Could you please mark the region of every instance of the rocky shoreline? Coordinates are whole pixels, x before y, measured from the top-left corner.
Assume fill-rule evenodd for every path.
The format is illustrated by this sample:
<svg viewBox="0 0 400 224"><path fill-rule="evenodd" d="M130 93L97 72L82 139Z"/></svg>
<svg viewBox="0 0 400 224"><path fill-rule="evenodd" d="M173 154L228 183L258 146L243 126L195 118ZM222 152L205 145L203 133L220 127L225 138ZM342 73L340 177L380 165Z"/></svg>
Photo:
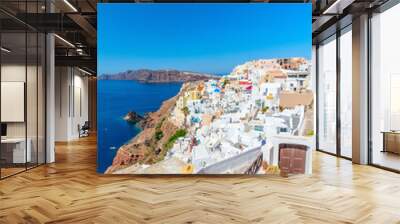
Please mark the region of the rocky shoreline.
<svg viewBox="0 0 400 224"><path fill-rule="evenodd" d="M133 111L129 111L124 117L123 119L128 122L131 123L135 124L138 123L142 122L144 119L145 118Z"/></svg>
<svg viewBox="0 0 400 224"><path fill-rule="evenodd" d="M109 166L105 172L106 174L117 173L121 170L131 167L132 168L136 164L153 164L162 160L167 150L165 146L168 141L181 127L177 127L174 123L169 120L170 111L174 108L177 99L188 87L189 83L185 83L177 95L163 102L159 110L147 114L143 117L139 116L134 112L129 112L125 117L129 120L136 121L138 125L142 128L141 132L127 143L119 148L111 166Z"/></svg>

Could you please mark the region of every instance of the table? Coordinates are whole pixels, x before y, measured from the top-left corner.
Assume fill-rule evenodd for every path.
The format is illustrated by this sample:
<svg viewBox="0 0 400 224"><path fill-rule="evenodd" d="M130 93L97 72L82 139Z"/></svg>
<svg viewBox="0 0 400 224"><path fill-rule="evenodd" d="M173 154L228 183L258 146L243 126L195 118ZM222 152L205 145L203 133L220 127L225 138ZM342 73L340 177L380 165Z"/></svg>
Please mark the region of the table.
<svg viewBox="0 0 400 224"><path fill-rule="evenodd" d="M389 152L393 153L400 154L400 131L384 131L380 132L383 134L383 148L382 152Z"/></svg>
<svg viewBox="0 0 400 224"><path fill-rule="evenodd" d="M8 163L20 164L22 163L31 162L31 148L32 142L30 138L24 139L26 138L4 138L6 139L1 139L1 143L2 151L1 153L2 159L5 159L7 164ZM27 145L27 147L24 146ZM28 144L25 143L27 142Z"/></svg>

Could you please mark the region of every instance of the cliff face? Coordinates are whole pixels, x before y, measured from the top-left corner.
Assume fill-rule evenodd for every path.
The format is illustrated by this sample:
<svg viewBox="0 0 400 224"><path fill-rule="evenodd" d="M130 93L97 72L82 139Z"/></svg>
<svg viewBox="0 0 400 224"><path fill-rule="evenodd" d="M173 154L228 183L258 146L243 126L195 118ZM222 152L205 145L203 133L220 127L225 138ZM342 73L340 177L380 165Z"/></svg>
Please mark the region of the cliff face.
<svg viewBox="0 0 400 224"><path fill-rule="evenodd" d="M204 80L214 79L213 78L217 79L219 77L211 75L200 73L189 72L174 70L154 70L143 69L139 70L128 70L128 71L115 74L104 74L98 77L102 80L133 80L146 83L159 83L180 82L184 82Z"/></svg>
<svg viewBox="0 0 400 224"><path fill-rule="evenodd" d="M107 169L105 173L114 173L122 169L133 166L136 164L153 164L158 161L161 161L165 155L167 151L165 144L172 135L180 128L173 122L169 118L170 111L173 109L176 103L176 99L184 92L187 87L185 83L182 87L180 92L174 97L168 100L164 101L162 105L158 111L150 113L141 121L143 130L134 138L128 143L119 148L111 166Z"/></svg>

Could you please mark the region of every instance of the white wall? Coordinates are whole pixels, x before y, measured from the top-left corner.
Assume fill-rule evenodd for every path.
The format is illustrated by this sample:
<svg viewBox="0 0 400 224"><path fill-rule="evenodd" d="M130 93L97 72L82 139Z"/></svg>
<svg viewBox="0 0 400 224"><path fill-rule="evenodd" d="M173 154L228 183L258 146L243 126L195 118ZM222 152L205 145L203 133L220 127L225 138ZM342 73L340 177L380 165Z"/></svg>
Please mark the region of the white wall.
<svg viewBox="0 0 400 224"><path fill-rule="evenodd" d="M1 66L1 81L7 82L8 81L15 81L27 83L25 79L26 73L26 68L28 73L27 101L28 137L30 132L29 130L31 126L34 131L36 136L36 124L37 116L36 112L37 102L36 88L37 80L32 76L36 77L36 66L31 66L25 67L25 65L13 64L5 64ZM7 129L7 133L9 137L25 137L25 122L8 122ZM6 110L8 108L2 108L2 110Z"/></svg>
<svg viewBox="0 0 400 224"><path fill-rule="evenodd" d="M83 125L85 121L88 121L88 78L80 75L83 73L79 73L79 75L75 74L74 79L74 100L73 117L71 125L72 125L72 136L77 137L78 137L79 133L77 128L78 124Z"/></svg>
<svg viewBox="0 0 400 224"><path fill-rule="evenodd" d="M78 125L83 125L88 119L88 78L76 68L66 67L56 67L55 98L55 141L68 141L79 138Z"/></svg>
<svg viewBox="0 0 400 224"><path fill-rule="evenodd" d="M1 81L14 81L25 82L25 74L26 76L25 68L26 70L25 64L23 65L13 64L9 64L7 65L2 65L1 68ZM12 123L7 123L7 137L25 137L25 122L10 122ZM8 108L1 108L1 110L5 110Z"/></svg>
<svg viewBox="0 0 400 224"><path fill-rule="evenodd" d="M55 128L55 141L64 141L68 140L69 127L68 123L69 111L69 94L68 96L69 90L70 81L69 72L69 68L65 67L56 67L55 70Z"/></svg>

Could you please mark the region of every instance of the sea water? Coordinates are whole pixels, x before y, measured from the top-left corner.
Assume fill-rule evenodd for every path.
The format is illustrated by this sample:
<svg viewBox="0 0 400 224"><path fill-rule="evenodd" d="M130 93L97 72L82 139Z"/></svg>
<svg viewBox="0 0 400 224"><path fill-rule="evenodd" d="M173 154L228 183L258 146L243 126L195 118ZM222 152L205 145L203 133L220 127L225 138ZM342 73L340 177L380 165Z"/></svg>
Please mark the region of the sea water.
<svg viewBox="0 0 400 224"><path fill-rule="evenodd" d="M128 80L98 80L98 100L97 104L98 128L98 142L97 171L102 173L111 165L118 148L136 136L141 130L136 125L125 121L123 118L129 111L133 111L143 116L147 113L157 111L164 101L176 95L180 89L183 83L173 83L151 84Z"/></svg>

